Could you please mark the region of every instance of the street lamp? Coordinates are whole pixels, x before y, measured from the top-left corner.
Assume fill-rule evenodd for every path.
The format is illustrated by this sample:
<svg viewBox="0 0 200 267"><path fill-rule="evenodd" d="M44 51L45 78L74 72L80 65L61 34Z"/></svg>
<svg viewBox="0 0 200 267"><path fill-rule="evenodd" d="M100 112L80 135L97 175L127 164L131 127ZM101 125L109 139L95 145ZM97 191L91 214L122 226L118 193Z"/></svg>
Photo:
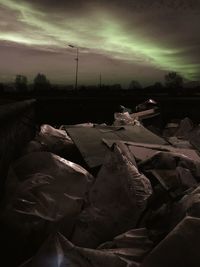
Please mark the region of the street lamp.
<svg viewBox="0 0 200 267"><path fill-rule="evenodd" d="M73 45L69 45L69 47L74 48L77 50L77 54L75 59L76 61L76 70L75 85L75 89L77 89L78 79L78 69L79 55L79 48Z"/></svg>

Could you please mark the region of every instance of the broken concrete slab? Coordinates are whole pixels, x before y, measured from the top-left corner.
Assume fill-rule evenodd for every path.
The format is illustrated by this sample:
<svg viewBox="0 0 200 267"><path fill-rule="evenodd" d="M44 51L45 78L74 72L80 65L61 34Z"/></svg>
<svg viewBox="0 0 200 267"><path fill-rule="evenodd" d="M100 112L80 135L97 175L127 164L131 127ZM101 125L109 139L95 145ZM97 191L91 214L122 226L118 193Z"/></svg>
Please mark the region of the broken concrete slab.
<svg viewBox="0 0 200 267"><path fill-rule="evenodd" d="M103 163L105 155L108 149L102 141L102 139L117 140L121 140L126 141L147 143L154 144L165 145L166 141L160 137L154 134L141 125L137 125L130 126L116 127L112 126L108 127L109 126L102 126L91 128L66 128L67 133L68 133L77 147L80 151L83 157L90 168L98 167Z"/></svg>
<svg viewBox="0 0 200 267"><path fill-rule="evenodd" d="M66 129L64 128L71 128L82 127L87 128L87 127L89 128L93 128L96 124L90 122L86 122L86 123L75 124L69 125L61 125L59 129L64 130Z"/></svg>
<svg viewBox="0 0 200 267"><path fill-rule="evenodd" d="M37 173L41 173L55 177L55 182L59 181L62 183L68 183L72 191L71 192L73 195L73 189L76 194L78 189L81 195L85 190L87 186L88 182L92 181L93 179L92 175L87 172L84 168L79 165L64 159L54 154L47 152L37 152L28 154L19 159L11 165L6 183L7 192L11 192L15 192L17 188L17 185L26 180L32 175ZM80 185L77 187L78 183Z"/></svg>
<svg viewBox="0 0 200 267"><path fill-rule="evenodd" d="M81 246L94 248L103 242L108 240L112 240L114 236L135 227L140 216L146 206L147 200L152 193L151 185L148 179L144 175L140 174L134 164L130 162L117 146L115 146L113 152L110 152L107 156L105 162L101 168L96 180L89 193L88 200L88 205L80 215L76 225L71 239L74 244Z"/></svg>
<svg viewBox="0 0 200 267"><path fill-rule="evenodd" d="M197 186L197 182L189 170L185 168L179 167L175 168L177 169L171 170L155 169L147 172L150 174L150 172L152 176L157 179L157 180L162 186L169 194L171 197L176 198L184 194L184 192L190 188L195 188L193 187Z"/></svg>
<svg viewBox="0 0 200 267"><path fill-rule="evenodd" d="M198 126L194 128L193 131L190 132L189 138L189 142L199 151L200 151L200 126Z"/></svg>
<svg viewBox="0 0 200 267"><path fill-rule="evenodd" d="M200 179L200 162L192 159L182 154L177 153L173 152L158 152L150 158L146 160L140 162L139 165L143 170L162 169L174 169L179 166L185 168L189 169L194 177L198 182Z"/></svg>
<svg viewBox="0 0 200 267"><path fill-rule="evenodd" d="M54 230L60 227L60 221L64 226L65 234L70 236L76 218L80 213L83 207L85 199L94 178L82 167L72 162L70 162L56 155L46 152L36 152L28 155L21 158L14 163L10 169L7 185L6 197L0 220L1 227L0 230L1 237L4 241L4 250L8 249L12 255L14 260L16 255L16 260L22 257L23 259L37 249L48 235Z"/></svg>
<svg viewBox="0 0 200 267"><path fill-rule="evenodd" d="M139 167L146 175L150 179L153 184L159 183L166 192L168 192L169 196L173 198L184 195L184 192L190 188L194 188L199 183L200 179L200 162L191 159L181 154L170 152L158 152L150 158L139 163Z"/></svg>
<svg viewBox="0 0 200 267"><path fill-rule="evenodd" d="M133 120L137 120L142 121L146 119L152 118L160 115L160 113L155 111L155 109L150 109L146 110L130 114L130 116L132 119Z"/></svg>
<svg viewBox="0 0 200 267"><path fill-rule="evenodd" d="M195 188L191 188L179 201L175 202L172 209L171 218L171 226L173 227L183 219L184 217L189 216L196 217L200 218L200 186L199 186Z"/></svg>
<svg viewBox="0 0 200 267"><path fill-rule="evenodd" d="M142 225L148 229L149 233L149 238L156 243L158 243L170 233L174 228L179 223L187 216L190 216L200 218L200 188L197 184L196 186L190 188L178 197L173 199L166 196L165 192L160 190L154 186L154 193L153 197L149 203L150 205L146 211L145 217L143 219Z"/></svg>
<svg viewBox="0 0 200 267"><path fill-rule="evenodd" d="M113 251L96 250L75 246L70 242L62 235L60 233L56 233L50 236L35 256L30 260L22 265L20 267L47 267L52 266L56 267L65 266L73 267L77 266L82 267L103 267L101 266L110 267L139 267L138 263L131 260L126 259L124 256L125 251L122 250L121 254L118 254ZM131 255L127 249L127 254Z"/></svg>
<svg viewBox="0 0 200 267"><path fill-rule="evenodd" d="M136 228L138 229L133 229L120 235L115 237L113 241L119 249L121 247L127 248L125 247L134 247L134 246L146 248L150 249L152 247L153 243L149 238L148 236L148 232L146 228Z"/></svg>
<svg viewBox="0 0 200 267"><path fill-rule="evenodd" d="M133 142L121 141L116 140L102 139L102 140L108 147L112 147L113 144L118 143L122 143L127 146L127 148L134 156L138 161L145 160L153 156L157 153L162 151L165 152L171 152L179 154L184 155L193 160L200 162L200 157L199 155L195 149L181 148L176 148L170 145L164 145L150 144Z"/></svg>
<svg viewBox="0 0 200 267"><path fill-rule="evenodd" d="M24 155L35 152L41 152L46 150L46 146L44 146L39 142L35 140L31 140L25 147L22 152L22 155Z"/></svg>
<svg viewBox="0 0 200 267"><path fill-rule="evenodd" d="M35 140L36 142L40 143L42 147L42 151L45 151L53 153L65 158L70 159L72 158L71 155L75 154L76 147L71 139L68 135L65 130L57 129L47 124L43 124L40 128L40 132L36 135ZM31 149L30 145L29 143L27 149L29 150Z"/></svg>
<svg viewBox="0 0 200 267"><path fill-rule="evenodd" d="M195 267L199 267L200 259L199 247L200 245L200 219L192 217L187 217L181 221L152 251L144 260L140 267L161 267L159 266L166 267L186 267L190 266Z"/></svg>
<svg viewBox="0 0 200 267"><path fill-rule="evenodd" d="M35 266L62 265L90 267L110 266L121 267L138 266L145 258L155 245L159 245L166 240L180 222L188 215L195 217L200 217L200 190L198 186L200 181L200 158L197 150L200 149L199 135L199 126L193 129L193 123L188 119L168 124L163 134L170 138L165 139L159 136L163 125L158 119L159 111L155 102L151 100L138 106L132 115L129 110L122 107L123 113L116 113L117 126L96 125L92 123L62 126L59 130L47 125L40 132L40 140L31 142L28 152L34 154L19 167L14 167L9 174L11 183L8 189L6 211L12 211L5 222L8 227L4 235L1 231L1 237L15 247L12 251L8 248L9 255L13 255L20 251L22 258L33 255L49 234L56 233L53 237L45 242L44 250L23 266ZM65 141L70 141L72 145L80 151L91 171L98 167L95 171L99 171L97 178L92 187L88 187L76 181L73 170L69 168L69 178L63 168L60 161L56 167L49 159L49 154L45 154L42 158L36 151L45 149L59 154L65 145ZM158 135L154 134L146 129L149 125ZM111 157L106 159L106 154L111 149ZM67 156L73 152L66 146L68 152ZM166 252L168 258L175 254ZM76 245L69 242L65 237L73 241ZM146 227L141 229L135 229L135 227ZM182 238L182 242L189 242ZM89 249L84 247L91 247L96 249ZM66 133L70 133L70 139ZM85 166L84 161L81 166ZM63 234L58 234L57 230ZM187 252L187 248L182 251ZM73 163L68 164L72 167ZM176 247L170 248L176 250Z"/></svg>
<svg viewBox="0 0 200 267"><path fill-rule="evenodd" d="M174 136L177 130L178 130L179 124L178 122L168 122L165 127L163 131L163 134L162 134L165 138Z"/></svg>
<svg viewBox="0 0 200 267"><path fill-rule="evenodd" d="M177 138L187 139L191 131L193 130L194 126L193 122L188 118L187 117L182 120L181 121L177 130L175 133L175 136L179 137Z"/></svg>
<svg viewBox="0 0 200 267"><path fill-rule="evenodd" d="M190 140L186 140L180 139L175 136L167 138L167 140L173 147L180 148L193 149L196 147L192 146L192 144L188 141Z"/></svg>
<svg viewBox="0 0 200 267"><path fill-rule="evenodd" d="M120 235L115 237L112 241L102 244L97 248L108 252L113 252L118 255L120 255L127 259L132 260L139 262L141 262L147 254L151 251L153 247L153 243L149 238L147 229L143 228L138 228L140 229L133 229Z"/></svg>

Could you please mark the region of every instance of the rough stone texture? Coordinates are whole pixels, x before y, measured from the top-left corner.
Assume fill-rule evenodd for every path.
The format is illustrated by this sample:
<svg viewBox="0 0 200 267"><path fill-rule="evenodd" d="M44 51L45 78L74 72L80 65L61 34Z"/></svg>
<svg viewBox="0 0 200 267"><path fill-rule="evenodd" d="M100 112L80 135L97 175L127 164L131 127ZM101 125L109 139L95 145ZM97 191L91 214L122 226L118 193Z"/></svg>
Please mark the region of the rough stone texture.
<svg viewBox="0 0 200 267"><path fill-rule="evenodd" d="M72 162L66 160L58 156L48 152L34 152L22 157L13 163L10 168L6 185L5 200L5 207L0 218L0 234L3 247L1 251L3 254L2 259L6 258L9 265L14 267L16 263L26 260L27 257L31 257L49 235L57 229L61 229L66 236L70 236L76 217L81 211L87 193L93 181L93 177L82 167ZM7 259L8 251L12 257Z"/></svg>
<svg viewBox="0 0 200 267"><path fill-rule="evenodd" d="M200 257L199 248L200 242L199 238L200 234L200 219L192 217L187 217L177 225L169 234L145 259L141 267L184 267L188 267L190 266L195 267L199 267Z"/></svg>
<svg viewBox="0 0 200 267"><path fill-rule="evenodd" d="M142 213L145 208L148 197L152 194L152 190L150 182L143 174L139 173L136 167L127 158L122 152L120 148L116 146L113 151L106 157L105 162L97 176L96 180L89 193L88 200L89 204L80 215L77 222L71 239L73 243L79 246L94 248L101 244L103 242L110 240L117 235L135 227Z"/></svg>
<svg viewBox="0 0 200 267"><path fill-rule="evenodd" d="M34 137L36 129L35 124L35 115L34 108L35 100L26 100L28 101L19 102L0 106L0 196L3 193L4 183L6 179L8 170L10 163L20 155L21 151L26 143L28 142Z"/></svg>
<svg viewBox="0 0 200 267"><path fill-rule="evenodd" d="M36 255L36 256L31 259L19 267L46 267L53 266L58 267L62 266L75 267L103 267L101 266L108 267L139 267L139 265L134 261L126 259L123 255L118 255L115 251L99 250L88 249L75 246L60 234L56 233L50 236L49 238L40 249Z"/></svg>

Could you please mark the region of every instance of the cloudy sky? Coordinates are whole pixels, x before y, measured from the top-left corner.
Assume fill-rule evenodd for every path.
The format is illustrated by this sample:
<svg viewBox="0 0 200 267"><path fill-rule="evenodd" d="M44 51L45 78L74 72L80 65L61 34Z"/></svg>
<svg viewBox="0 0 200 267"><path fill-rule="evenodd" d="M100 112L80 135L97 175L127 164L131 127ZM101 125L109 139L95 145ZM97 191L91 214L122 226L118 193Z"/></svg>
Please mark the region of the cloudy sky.
<svg viewBox="0 0 200 267"><path fill-rule="evenodd" d="M199 31L200 19L200 0L95 0L0 0L0 81L14 80L15 74L25 74L31 81L38 72L45 74L52 83L66 83L70 84L74 83L76 49L69 47L69 43L79 47L79 84L98 84L100 72L104 83L119 83L126 85L132 80L139 80L143 85L157 81L162 81L165 74L169 71L176 71L189 80L200 80L200 35Z"/></svg>

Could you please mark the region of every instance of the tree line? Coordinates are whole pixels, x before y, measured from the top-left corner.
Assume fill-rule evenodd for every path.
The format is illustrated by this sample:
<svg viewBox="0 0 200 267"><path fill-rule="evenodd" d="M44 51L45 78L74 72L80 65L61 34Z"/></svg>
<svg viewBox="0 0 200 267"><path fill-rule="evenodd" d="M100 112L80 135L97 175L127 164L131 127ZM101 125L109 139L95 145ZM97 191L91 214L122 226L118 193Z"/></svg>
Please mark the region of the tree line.
<svg viewBox="0 0 200 267"><path fill-rule="evenodd" d="M182 76L176 72L171 72L167 73L164 78L165 78L165 81L163 85L161 82L155 82L154 84L147 87L143 88L139 81L135 80L132 80L129 85L128 89L130 90L134 90L136 92L144 91L150 92L152 89L154 93L155 92L157 91L158 93L164 91L164 90L168 92L168 94L177 95L182 94L183 90L183 88L184 80ZM62 86L59 86L51 85L49 81L45 75L40 73L38 73L33 80L33 84L32 85L28 85L28 80L26 76L22 75L16 75L15 81L14 85L17 92L27 92L29 88L30 88L35 91L39 92L43 91L47 91L51 89L61 89ZM86 90L95 89L99 88L102 91L109 89L121 90L122 88L120 84L106 85L101 84L103 85L99 86L79 86L79 89ZM0 84L0 91L4 90L3 84ZM73 86L68 86L68 88L73 89ZM63 86L63 88L66 87L67 89L67 86Z"/></svg>
<svg viewBox="0 0 200 267"><path fill-rule="evenodd" d="M33 89L37 91L38 90L49 90L51 86L49 81L44 74L42 74L38 73L34 79L33 82ZM22 92L23 92L27 91L28 87L28 80L26 76L22 75L16 75L15 82L15 87L17 91Z"/></svg>

